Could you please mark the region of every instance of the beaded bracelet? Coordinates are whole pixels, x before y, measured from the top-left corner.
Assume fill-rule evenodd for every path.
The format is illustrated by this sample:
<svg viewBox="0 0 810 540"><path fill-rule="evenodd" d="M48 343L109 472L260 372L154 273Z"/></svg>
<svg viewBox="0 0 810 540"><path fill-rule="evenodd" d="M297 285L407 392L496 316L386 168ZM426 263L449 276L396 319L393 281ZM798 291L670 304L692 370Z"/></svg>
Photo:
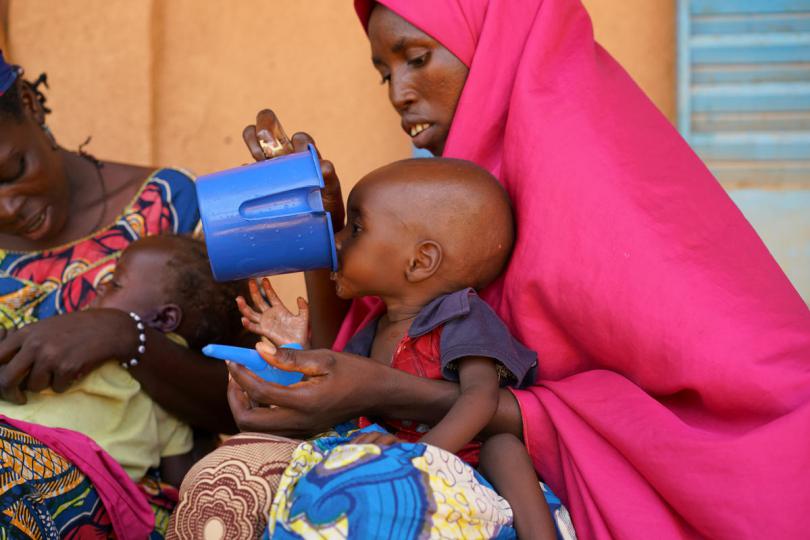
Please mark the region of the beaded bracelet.
<svg viewBox="0 0 810 540"><path fill-rule="evenodd" d="M135 321L138 334L138 338L139 344L137 350L137 356L132 357L129 361L125 361L121 362L121 366L125 369L139 365L139 358L146 352L145 343L146 339L145 328L140 316L132 311L127 314Z"/></svg>

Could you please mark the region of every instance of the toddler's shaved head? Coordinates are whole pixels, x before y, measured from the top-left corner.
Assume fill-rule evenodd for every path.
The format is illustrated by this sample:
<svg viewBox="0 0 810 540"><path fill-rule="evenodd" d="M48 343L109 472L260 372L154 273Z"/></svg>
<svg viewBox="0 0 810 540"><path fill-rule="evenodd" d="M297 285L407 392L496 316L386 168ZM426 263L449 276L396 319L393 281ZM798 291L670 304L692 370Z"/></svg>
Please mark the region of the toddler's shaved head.
<svg viewBox="0 0 810 540"><path fill-rule="evenodd" d="M495 177L482 168L468 161L444 158L402 160L375 170L360 181L354 190L382 189L386 193L378 199L383 201L387 211L396 217L409 232L408 237L423 240L432 240L441 246L444 258L436 276L448 285L450 291L469 286L480 289L492 282L502 271L508 260L514 240L514 224L508 196Z"/></svg>

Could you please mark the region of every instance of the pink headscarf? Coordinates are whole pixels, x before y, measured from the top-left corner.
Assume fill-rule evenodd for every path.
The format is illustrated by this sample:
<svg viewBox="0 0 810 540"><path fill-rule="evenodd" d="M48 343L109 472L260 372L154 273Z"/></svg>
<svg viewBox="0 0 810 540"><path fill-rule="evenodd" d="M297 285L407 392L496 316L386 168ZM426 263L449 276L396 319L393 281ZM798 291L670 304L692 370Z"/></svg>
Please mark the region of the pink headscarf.
<svg viewBox="0 0 810 540"><path fill-rule="evenodd" d="M569 506L580 538L795 538L806 536L810 522L810 312L748 223L696 155L624 71L594 40L590 20L579 0L384 0L380 2L443 44L470 68L443 155L476 161L499 177L515 203L519 238L508 271L483 294L520 339L539 353L541 381L528 391L516 391L523 417L525 440L537 469ZM339 336L338 346L379 306L368 300L355 303ZM372 6L369 0L355 0L358 13L365 26Z"/></svg>

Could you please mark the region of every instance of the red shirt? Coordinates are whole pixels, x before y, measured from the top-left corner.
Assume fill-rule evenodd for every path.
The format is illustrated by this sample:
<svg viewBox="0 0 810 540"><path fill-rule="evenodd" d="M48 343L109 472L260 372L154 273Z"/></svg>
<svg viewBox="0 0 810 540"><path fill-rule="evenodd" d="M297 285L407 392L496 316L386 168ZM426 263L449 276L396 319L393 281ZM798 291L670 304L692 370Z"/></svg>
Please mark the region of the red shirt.
<svg viewBox="0 0 810 540"><path fill-rule="evenodd" d="M509 374L508 381L515 386L524 386L533 383L537 365L535 353L527 349L513 338L506 327L488 305L482 301L472 289L465 289L435 299L423 308L414 320L408 332L395 349L391 366L414 375L431 379L457 381L459 377L454 363L470 356L488 357L499 363ZM414 421L386 419L378 422L398 438L410 442L418 442L431 427ZM343 351L369 357L375 336L378 320L374 320L356 334L349 342ZM473 441L464 446L458 453L459 458L472 465L477 465L480 442ZM360 427L366 427L374 422L362 417L359 422Z"/></svg>

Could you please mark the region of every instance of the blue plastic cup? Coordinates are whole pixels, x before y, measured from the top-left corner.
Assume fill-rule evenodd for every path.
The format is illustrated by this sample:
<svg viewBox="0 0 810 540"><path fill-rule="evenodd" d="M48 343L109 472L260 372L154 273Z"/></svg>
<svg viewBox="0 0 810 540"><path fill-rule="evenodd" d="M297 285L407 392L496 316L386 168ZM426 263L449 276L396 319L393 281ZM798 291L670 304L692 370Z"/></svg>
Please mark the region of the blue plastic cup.
<svg viewBox="0 0 810 540"><path fill-rule="evenodd" d="M309 144L307 152L296 153L257 163L198 177L196 184L197 196L211 267L216 280L225 281L323 268L337 269L337 261L331 217L323 208L321 193L324 183L317 154L313 146Z"/></svg>

